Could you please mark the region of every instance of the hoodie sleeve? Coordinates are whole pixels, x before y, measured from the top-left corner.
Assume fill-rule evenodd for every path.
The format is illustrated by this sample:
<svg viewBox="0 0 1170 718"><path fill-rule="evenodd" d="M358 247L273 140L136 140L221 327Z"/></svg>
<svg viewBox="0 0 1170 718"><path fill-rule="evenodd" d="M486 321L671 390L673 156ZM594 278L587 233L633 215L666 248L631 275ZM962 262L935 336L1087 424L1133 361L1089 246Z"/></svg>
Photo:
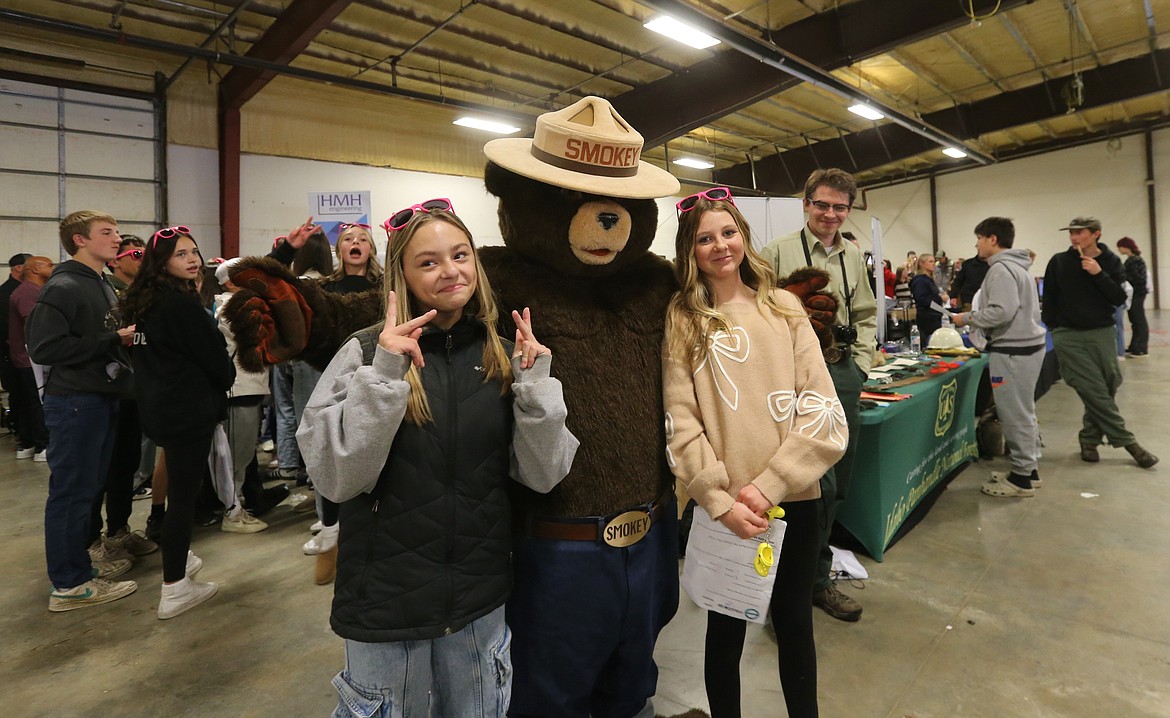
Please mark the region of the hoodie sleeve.
<svg viewBox="0 0 1170 718"><path fill-rule="evenodd" d="M514 381L512 386L514 421L511 475L522 484L540 493L548 493L567 475L572 465L579 442L565 425L567 414L561 383L550 375L552 356L542 354L529 369L521 370L519 356L512 359Z"/></svg>
<svg viewBox="0 0 1170 718"><path fill-rule="evenodd" d="M968 319L971 325L984 330L993 329L1010 324L1020 309L1019 289L1011 273L1000 261L989 270L982 287L982 307L970 312Z"/></svg>
<svg viewBox="0 0 1170 718"><path fill-rule="evenodd" d="M57 283L50 283L43 288L29 316L26 331L26 341L31 359L38 364L46 366L59 366L81 364L106 355L115 349L120 343L117 333L112 330L102 329L96 332L81 332L76 314L76 302Z"/></svg>
<svg viewBox="0 0 1170 718"><path fill-rule="evenodd" d="M309 474L319 492L331 501L342 502L374 489L385 465L392 444L405 415L411 387L405 379L410 360L408 356L391 353L378 345L371 365L364 365L360 341L355 338L346 343L327 366L307 404L296 437Z"/></svg>

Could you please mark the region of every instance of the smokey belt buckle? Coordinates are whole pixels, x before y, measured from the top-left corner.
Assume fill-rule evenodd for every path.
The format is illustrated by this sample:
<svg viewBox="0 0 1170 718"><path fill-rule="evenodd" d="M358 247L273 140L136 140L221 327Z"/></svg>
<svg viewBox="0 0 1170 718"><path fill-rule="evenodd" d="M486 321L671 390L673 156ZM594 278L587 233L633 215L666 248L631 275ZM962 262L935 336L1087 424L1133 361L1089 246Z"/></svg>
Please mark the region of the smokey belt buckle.
<svg viewBox="0 0 1170 718"><path fill-rule="evenodd" d="M652 523L651 513L645 510L631 510L619 514L608 521L602 530L602 539L608 545L619 548L630 546L638 542L648 533Z"/></svg>

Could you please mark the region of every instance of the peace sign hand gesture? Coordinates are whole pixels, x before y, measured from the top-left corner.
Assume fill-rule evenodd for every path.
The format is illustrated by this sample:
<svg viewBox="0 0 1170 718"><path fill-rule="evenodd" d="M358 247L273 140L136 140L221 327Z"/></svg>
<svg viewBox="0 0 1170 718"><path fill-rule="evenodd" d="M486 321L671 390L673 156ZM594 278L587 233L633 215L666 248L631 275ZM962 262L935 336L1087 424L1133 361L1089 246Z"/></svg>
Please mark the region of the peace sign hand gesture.
<svg viewBox="0 0 1170 718"><path fill-rule="evenodd" d="M521 369L527 369L533 366L538 356L546 354L551 355L551 350L536 340L531 327L530 308L524 307L523 314L513 309L512 318L517 328L514 349L513 357L522 356Z"/></svg>
<svg viewBox="0 0 1170 718"><path fill-rule="evenodd" d="M310 216L305 223L295 228L288 233L285 241L294 248L298 249L302 247L311 235L321 228L312 222L314 217Z"/></svg>
<svg viewBox="0 0 1170 718"><path fill-rule="evenodd" d="M400 325L396 324L397 320L397 300L395 292L391 291L388 297L384 328L379 335L378 344L387 351L396 354L410 356L414 365L419 368L426 366L418 340L425 325L434 318L437 312L433 309Z"/></svg>

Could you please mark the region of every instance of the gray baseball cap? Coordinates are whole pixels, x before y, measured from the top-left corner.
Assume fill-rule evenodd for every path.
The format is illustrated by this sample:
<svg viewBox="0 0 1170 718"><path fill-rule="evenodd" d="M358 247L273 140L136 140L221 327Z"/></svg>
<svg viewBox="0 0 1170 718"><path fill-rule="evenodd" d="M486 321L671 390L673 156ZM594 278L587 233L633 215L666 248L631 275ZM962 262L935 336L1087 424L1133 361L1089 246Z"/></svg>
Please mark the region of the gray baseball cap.
<svg viewBox="0 0 1170 718"><path fill-rule="evenodd" d="M1093 231L1100 232L1102 228L1101 222L1096 218L1088 216L1074 218L1069 222L1068 226L1061 228L1061 231L1079 229L1086 229Z"/></svg>

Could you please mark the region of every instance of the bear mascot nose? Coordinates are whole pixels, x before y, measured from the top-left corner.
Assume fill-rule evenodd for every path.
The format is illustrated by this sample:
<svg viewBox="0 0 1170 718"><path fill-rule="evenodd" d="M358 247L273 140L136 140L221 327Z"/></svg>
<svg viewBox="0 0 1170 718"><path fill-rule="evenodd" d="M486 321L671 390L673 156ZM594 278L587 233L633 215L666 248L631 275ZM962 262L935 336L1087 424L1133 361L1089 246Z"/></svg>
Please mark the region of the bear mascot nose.
<svg viewBox="0 0 1170 718"><path fill-rule="evenodd" d="M598 223L607 231L613 228L619 222L619 217L616 213L610 212L600 212L597 216Z"/></svg>

